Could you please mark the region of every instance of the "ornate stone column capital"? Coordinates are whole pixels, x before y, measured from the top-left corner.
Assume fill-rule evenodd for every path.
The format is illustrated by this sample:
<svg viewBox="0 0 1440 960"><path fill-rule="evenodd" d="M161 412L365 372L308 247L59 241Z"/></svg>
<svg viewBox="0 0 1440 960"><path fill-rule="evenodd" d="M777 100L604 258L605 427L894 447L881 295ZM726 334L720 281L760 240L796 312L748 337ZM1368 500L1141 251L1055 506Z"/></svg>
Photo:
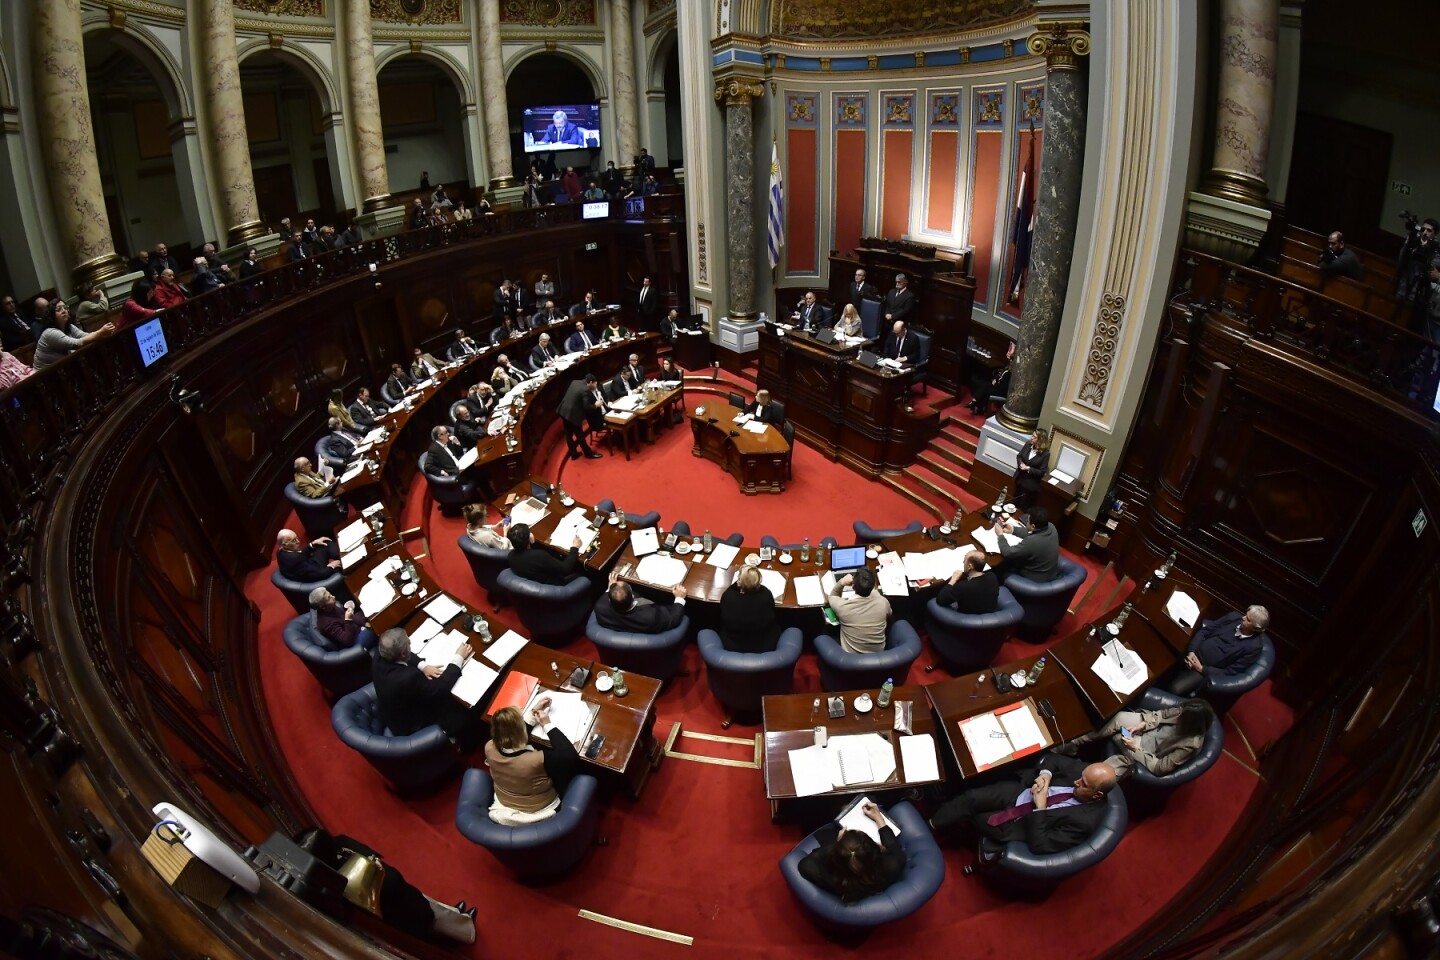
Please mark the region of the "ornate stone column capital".
<svg viewBox="0 0 1440 960"><path fill-rule="evenodd" d="M764 96L764 85L760 80L743 77L730 77L717 80L714 92L715 100L725 106L740 105L750 105L754 99Z"/></svg>
<svg viewBox="0 0 1440 960"><path fill-rule="evenodd" d="M1028 52L1046 57L1048 72L1077 71L1081 69L1080 58L1088 55L1091 48L1091 35L1084 29L1087 24L1083 21L1059 21L1042 25L1044 29L1030 36L1027 41Z"/></svg>

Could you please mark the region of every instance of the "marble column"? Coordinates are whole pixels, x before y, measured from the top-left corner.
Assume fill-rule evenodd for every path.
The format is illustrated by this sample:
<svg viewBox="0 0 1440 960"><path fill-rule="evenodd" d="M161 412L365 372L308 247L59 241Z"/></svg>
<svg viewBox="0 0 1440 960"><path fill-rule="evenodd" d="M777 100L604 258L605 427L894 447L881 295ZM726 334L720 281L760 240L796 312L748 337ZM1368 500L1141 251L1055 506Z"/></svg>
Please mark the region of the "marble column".
<svg viewBox="0 0 1440 960"><path fill-rule="evenodd" d="M487 160L491 190L512 187L515 183L509 128L508 107L502 50L499 0L481 0L479 7L479 57L487 150Z"/></svg>
<svg viewBox="0 0 1440 960"><path fill-rule="evenodd" d="M1220 7L1221 24L1213 162L1202 189L1205 193L1263 207L1267 190L1265 180L1275 93L1275 69L1279 23L1279 0L1222 0Z"/></svg>
<svg viewBox="0 0 1440 960"><path fill-rule="evenodd" d="M369 0L340 0L352 124L354 134L363 210L368 212L386 206L389 196L388 176L379 104Z"/></svg>
<svg viewBox="0 0 1440 960"><path fill-rule="evenodd" d="M199 72L206 99L208 134L213 150L217 182L222 204L221 213L229 247L243 245L268 232L259 220L237 56L233 6L231 0L201 0L197 9L200 32L201 68Z"/></svg>
<svg viewBox="0 0 1440 960"><path fill-rule="evenodd" d="M1011 362L1012 378L1008 399L999 415L1001 424L1019 431L1032 431L1038 424L1058 337L1069 279L1081 193L1086 123L1087 83L1081 60L1090 50L1090 36L1076 24L1053 24L1028 39L1030 52L1046 56L1047 66L1042 155L1036 194L1036 218L1028 277L1015 354Z"/></svg>
<svg viewBox="0 0 1440 960"><path fill-rule="evenodd" d="M633 171L633 159L640 152L637 111L637 92L631 0L611 0L611 44L614 73L614 106L618 140L619 167L629 176Z"/></svg>
<svg viewBox="0 0 1440 960"><path fill-rule="evenodd" d="M726 159L725 182L728 201L727 207L728 317L738 320L753 320L755 316L755 268L756 260L754 183L755 179L755 149L752 108L754 98L763 96L764 85L757 79L734 77L717 82L714 98L724 105L726 120Z"/></svg>
<svg viewBox="0 0 1440 960"><path fill-rule="evenodd" d="M46 170L55 221L75 282L100 282L123 273L125 265L115 253L106 211L93 134L82 37L80 0L50 0L32 5L31 38L36 116L43 119L35 125Z"/></svg>

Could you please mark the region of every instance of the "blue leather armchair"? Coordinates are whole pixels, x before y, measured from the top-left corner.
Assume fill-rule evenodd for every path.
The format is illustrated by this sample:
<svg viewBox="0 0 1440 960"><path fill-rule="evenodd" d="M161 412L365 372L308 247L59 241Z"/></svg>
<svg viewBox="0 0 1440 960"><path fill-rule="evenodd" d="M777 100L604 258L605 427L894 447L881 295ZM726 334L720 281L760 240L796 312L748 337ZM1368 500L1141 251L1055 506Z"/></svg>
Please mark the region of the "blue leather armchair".
<svg viewBox="0 0 1440 960"><path fill-rule="evenodd" d="M382 385L380 389L381 397L390 407L394 407L401 403L404 398L403 395L398 395L392 392L388 377Z"/></svg>
<svg viewBox="0 0 1440 960"><path fill-rule="evenodd" d="M456 828L466 838L488 850L494 857L524 880L535 881L555 878L567 872L580 861L593 843L599 815L596 778L586 774L574 776L564 793L560 808L552 818L520 826L509 826L496 823L489 818L489 810L494 798L493 780L485 769L471 768L463 776L455 817Z"/></svg>
<svg viewBox="0 0 1440 960"><path fill-rule="evenodd" d="M817 636L814 641L823 688L830 691L862 690L880 687L887 678L892 678L896 686L904 684L912 665L922 651L922 643L914 627L904 620L896 620L888 629L886 651L875 653L855 654L844 651L836 638L826 635Z"/></svg>
<svg viewBox="0 0 1440 960"><path fill-rule="evenodd" d="M1070 602L1086 578L1086 569L1081 565L1061 555L1058 561L1060 573L1054 580L1042 583L1030 580L1015 573L1002 574L1002 581L1019 602L1025 611L1017 632L1022 638L1034 642L1043 641L1059 621L1065 616Z"/></svg>
<svg viewBox="0 0 1440 960"><path fill-rule="evenodd" d="M797 627L789 627L781 633L775 650L767 653L743 653L726 650L718 632L709 629L701 630L698 635L698 645L705 665L708 684L712 693L727 713L727 719L739 719L743 722L757 722L761 718L763 697L788 693L793 689L794 670L804 646L803 632Z"/></svg>
<svg viewBox="0 0 1440 960"><path fill-rule="evenodd" d="M474 484L461 478L436 475L428 471L428 453L422 453L419 457L417 463L419 470L425 481L430 495L439 506L443 515L452 516L458 513L461 507L473 500Z"/></svg>
<svg viewBox="0 0 1440 960"><path fill-rule="evenodd" d="M685 537L687 538L691 536L691 530L687 521L676 521L672 526L669 532L674 534L678 537Z"/></svg>
<svg viewBox="0 0 1440 960"><path fill-rule="evenodd" d="M499 573L508 569L509 550L483 546L475 541L467 534L461 534L457 542L471 568L473 576L478 585L485 589L492 607L497 608L507 601L506 595L498 584Z"/></svg>
<svg viewBox="0 0 1440 960"><path fill-rule="evenodd" d="M393 785L400 788L426 785L434 782L452 770L459 760L459 752L439 725L433 725L406 736L394 736L386 730L380 718L374 683L368 684L340 698L332 709L332 726L342 742L358 752Z"/></svg>
<svg viewBox="0 0 1440 960"><path fill-rule="evenodd" d="M375 633L367 628L362 629L356 645L344 648L334 648L316 626L316 613L312 610L291 620L283 629L283 640L288 649L297 656L330 696L340 696L350 693L370 682L373 669L373 651L378 641Z"/></svg>
<svg viewBox="0 0 1440 960"><path fill-rule="evenodd" d="M789 887L804 909L824 927L835 932L855 934L909 916L930 900L942 885L945 875L944 858L923 817L909 802L899 802L885 811L901 830L898 840L906 855L906 870L897 881L880 893L852 903L846 903L827 891L812 884L799 873L799 865L806 855L819 847L819 841L812 835L804 840L780 861L780 870Z"/></svg>
<svg viewBox="0 0 1440 960"><path fill-rule="evenodd" d="M337 473L342 473L346 465L346 460L331 456L325 451L324 444L327 437L323 437L316 442L314 450L314 462L317 466L328 463Z"/></svg>
<svg viewBox="0 0 1440 960"><path fill-rule="evenodd" d="M1117 847L1123 837L1128 820L1128 806L1122 790L1117 786L1109 791L1104 800L1107 807L1099 826L1088 840L1076 846L1054 854L1042 855L1033 853L1022 840L1003 844L982 840L980 847L980 871L986 879L1012 892L1037 894L1047 892L1061 881L1102 861Z"/></svg>
<svg viewBox="0 0 1440 960"><path fill-rule="evenodd" d="M587 622L586 633L599 651L603 664L657 679L663 683L669 680L678 670L684 651L690 625L688 616L682 618L679 624L670 630L660 634L628 633L601 627L592 611Z"/></svg>
<svg viewBox="0 0 1440 960"><path fill-rule="evenodd" d="M857 520L852 523L857 544L868 545L878 543L886 539L920 531L924 528L920 521L913 521L902 528L874 529L865 521Z"/></svg>
<svg viewBox="0 0 1440 960"><path fill-rule="evenodd" d="M1002 586L998 592L998 608L995 612L982 614L963 614L950 607L940 605L933 596L927 603L926 632L946 669L955 674L964 674L984 669L989 666L1003 644L1023 619L1024 610L1008 589Z"/></svg>
<svg viewBox="0 0 1440 960"><path fill-rule="evenodd" d="M908 385L913 386L918 383L922 389L922 396L926 391L926 378L928 374L928 363L931 353L932 339L929 334L914 332L913 334L918 342L917 357L911 359L909 365L911 369L908 373Z"/></svg>
<svg viewBox="0 0 1440 960"><path fill-rule="evenodd" d="M1132 766L1127 786L1138 787L1153 791L1167 791L1194 780L1215 764L1223 753L1224 743L1223 721L1217 715L1207 730L1202 747L1184 764L1167 775L1157 776L1138 764ZM1138 705L1140 709L1157 710L1180 706L1186 699L1159 688L1151 688L1145 692ZM1123 752L1118 735L1112 742L1116 753Z"/></svg>
<svg viewBox="0 0 1440 960"><path fill-rule="evenodd" d="M326 580L310 583L293 580L285 576L277 569L271 575L272 584L278 588L297 613L306 613L310 611L309 594L317 587L324 587L342 601L354 598L346 585L343 573L337 569Z"/></svg>
<svg viewBox="0 0 1440 960"><path fill-rule="evenodd" d="M559 647L571 642L579 636L592 608L591 582L583 576L562 586L542 584L520 577L508 568L497 574L497 585L514 603L517 615L525 631L533 641L549 647Z"/></svg>
<svg viewBox="0 0 1440 960"><path fill-rule="evenodd" d="M313 498L300 493L292 481L285 486L284 495L298 517L308 539L312 540L319 537L333 535L337 525L348 514L348 508L333 496Z"/></svg>
<svg viewBox="0 0 1440 960"><path fill-rule="evenodd" d="M643 514L632 513L626 510L625 514L627 525L632 527L643 528L658 525L661 516L659 512L653 510ZM607 514L612 513L616 509L613 499L605 498L595 505L597 510Z"/></svg>
<svg viewBox="0 0 1440 960"><path fill-rule="evenodd" d="M1217 711L1222 712L1228 709L1246 693L1256 688L1272 673L1276 663L1276 651L1272 640L1267 633L1263 638L1261 655L1250 669L1240 674L1210 679L1199 694L1207 699Z"/></svg>

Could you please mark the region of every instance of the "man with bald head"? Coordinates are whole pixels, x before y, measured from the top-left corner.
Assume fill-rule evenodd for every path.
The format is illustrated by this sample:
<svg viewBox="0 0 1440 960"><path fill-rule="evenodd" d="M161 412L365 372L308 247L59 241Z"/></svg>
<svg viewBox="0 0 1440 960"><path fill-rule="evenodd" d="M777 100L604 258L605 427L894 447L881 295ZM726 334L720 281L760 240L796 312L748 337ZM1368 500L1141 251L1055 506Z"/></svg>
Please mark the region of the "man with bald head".
<svg viewBox="0 0 1440 960"><path fill-rule="evenodd" d="M1019 771L1018 777L968 789L941 805L929 823L937 835L965 829L986 840L1001 844L1017 841L1024 842L1033 854L1044 855L1061 852L1088 840L1101 822L1106 808L1104 797L1116 784L1116 770L1104 763L1085 764L1081 761L1051 753L1039 754L1039 766Z"/></svg>
<svg viewBox="0 0 1440 960"><path fill-rule="evenodd" d="M304 545L295 532L288 529L282 529L277 536L277 566L281 575L291 580L304 583L319 583L327 579L340 568L339 551L330 537L317 538Z"/></svg>
<svg viewBox="0 0 1440 960"><path fill-rule="evenodd" d="M328 480L323 473L315 471L309 457L300 457L295 460L294 467L294 481L297 492L306 497L315 498L321 498L331 495L337 479L332 475Z"/></svg>

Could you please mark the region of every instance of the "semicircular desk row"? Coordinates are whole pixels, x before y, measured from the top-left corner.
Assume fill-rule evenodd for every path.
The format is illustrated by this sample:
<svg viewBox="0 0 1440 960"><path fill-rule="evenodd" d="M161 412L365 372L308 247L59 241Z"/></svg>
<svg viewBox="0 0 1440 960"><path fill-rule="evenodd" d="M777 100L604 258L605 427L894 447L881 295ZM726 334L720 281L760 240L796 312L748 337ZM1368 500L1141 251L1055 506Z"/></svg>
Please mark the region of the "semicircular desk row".
<svg viewBox="0 0 1440 960"><path fill-rule="evenodd" d="M878 733L891 744L893 763L880 762L881 780L830 784L824 796L903 788L977 774L1095 729L1128 704L1178 660L1196 624L1178 622L1167 609L1171 594L1186 590L1203 612L1211 598L1176 570L1161 589L1141 592L1116 636L1084 626L1045 650L1046 661L1059 664L1022 687L995 681L1031 671L1040 654L926 685L908 684L902 675L888 707L865 706L878 700L878 685L822 698L792 692L763 698L765 783L773 813L787 799L816 794L813 772L798 778L789 754L814 742L817 724L831 736ZM626 673L626 695L596 689L596 679L614 668L528 641L486 612L469 610L447 597L428 571L413 562L393 521L399 450L418 424L448 419L447 387L514 343L508 341L444 370L381 421L388 433L369 452L374 464L338 487L337 496L371 504L348 529L366 550L347 553L346 586L361 601L375 632L404 626L422 658L424 643L435 642L443 660L458 642L469 642L476 655L467 665L456 694L488 718L519 689L562 690L576 668L590 672L579 691L582 700L595 705L594 720L578 747L591 765L621 778L636 797L665 752L653 735L654 710L664 679ZM636 529L566 495L557 510L550 482L529 475L528 466L545 453L539 442L553 423L560 393L573 378L618 367L632 351L651 359L658 336L650 334L608 343L570 361L564 372L538 378L517 416L513 447L506 432L479 440L476 465L499 469L513 485L493 504L504 514L521 507L542 514L532 526L539 548L565 552L576 529L591 540L584 555L585 574L597 588L613 568L640 593L666 594L677 583L686 587L691 630L718 625L718 601L743 564L757 566L776 599L778 620L812 635L822 632L834 553L817 541L807 560L797 545L776 548L714 541L708 554L700 536L667 538L663 527L656 530L657 549L634 545ZM959 525L892 536L844 558L875 570L900 622L925 617L927 599L975 544L989 545L987 518L971 513ZM1035 743L1018 743L1003 755L972 750L966 725L1024 707L1033 721ZM931 736L928 748L917 751L902 733ZM677 387L650 403L658 409L680 393ZM894 729L897 710L909 714L904 732ZM1096 623L1112 620L1114 604ZM593 588L580 601L589 609Z"/></svg>

